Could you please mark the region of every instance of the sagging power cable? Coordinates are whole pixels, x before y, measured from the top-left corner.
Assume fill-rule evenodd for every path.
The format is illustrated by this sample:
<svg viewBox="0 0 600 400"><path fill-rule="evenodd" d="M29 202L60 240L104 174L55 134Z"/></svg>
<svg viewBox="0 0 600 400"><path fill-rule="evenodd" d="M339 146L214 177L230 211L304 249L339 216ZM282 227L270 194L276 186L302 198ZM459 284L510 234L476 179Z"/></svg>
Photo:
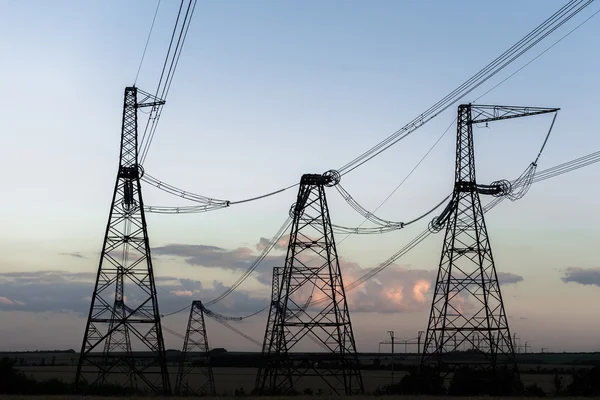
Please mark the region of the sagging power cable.
<svg viewBox="0 0 600 400"><path fill-rule="evenodd" d="M560 164L535 173L532 184L556 177L588 166L600 162L600 151L597 151ZM401 249L378 266L369 271L359 278L344 287L346 291L352 290L378 274L413 249L433 233L429 229L425 229ZM499 204L508 197L496 197L483 207L483 212L486 213ZM314 301L309 301L301 308L305 310L308 306L320 303L324 300L316 300ZM164 317L179 313L189 308L189 305L179 310L161 315ZM248 318L262 312L267 309L264 308L241 319ZM513 187L518 188L519 180L517 179L512 182Z"/></svg>
<svg viewBox="0 0 600 400"><path fill-rule="evenodd" d="M598 151L587 155L541 171L536 173L531 183L537 183L590 165L595 163L600 162L600 151ZM418 245L430 235L434 233L430 229L426 229L418 235L400 250L379 265L368 272L345 287L346 291L352 290L381 272ZM508 198L507 195L502 197L496 197L483 207L483 212L486 213ZM518 187L519 183L518 178L512 182L513 187ZM311 305L320 303L322 300L311 301Z"/></svg>
<svg viewBox="0 0 600 400"><path fill-rule="evenodd" d="M146 183L156 188L178 197L197 203L202 204L197 206L168 207L158 206L146 206L146 211L156 213L175 213L179 214L196 213L210 211L221 208L229 207L229 206L258 200L275 195L299 185L298 183L258 196L232 201L213 198L183 190L160 180L146 173L140 178Z"/></svg>
<svg viewBox="0 0 600 400"><path fill-rule="evenodd" d="M431 209L423 214L407 222L393 223L386 225L381 225L378 227L373 227L363 228L359 227L353 228L332 224L333 231L337 234L377 234L386 233L398 230L415 223L421 220L432 213L447 201L452 196L449 195ZM370 219L366 218L365 221Z"/></svg>
<svg viewBox="0 0 600 400"><path fill-rule="evenodd" d="M233 285L216 298L207 302L203 303L206 306L214 305L229 295L247 279L256 269L264 259L276 245L291 225L292 219L288 216L286 220L268 244L257 258L236 281Z"/></svg>
<svg viewBox="0 0 600 400"><path fill-rule="evenodd" d="M589 5L595 0L579 1L571 0L554 14L513 46L448 95L431 107L408 124L360 156L351 161L339 170L343 176L390 147L435 117L496 74L561 26ZM220 206L210 207L205 206L179 207L148 206L147 212L167 214L183 214L204 212L226 207L230 204L239 204L265 198L282 192L299 184L296 183L285 188L259 196L234 202L224 203ZM600 10L593 14L531 60L504 79L482 95L478 99L495 89L540 57L595 16ZM192 193L178 189L178 191L192 195ZM165 191L164 187L155 186ZM203 200L198 201L204 204Z"/></svg>

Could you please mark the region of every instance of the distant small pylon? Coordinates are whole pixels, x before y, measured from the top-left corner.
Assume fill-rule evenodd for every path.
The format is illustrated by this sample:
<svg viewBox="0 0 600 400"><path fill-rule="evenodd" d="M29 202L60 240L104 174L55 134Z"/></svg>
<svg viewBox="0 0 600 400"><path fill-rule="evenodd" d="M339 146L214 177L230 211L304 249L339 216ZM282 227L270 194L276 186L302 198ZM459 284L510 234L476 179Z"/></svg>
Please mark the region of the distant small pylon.
<svg viewBox="0 0 600 400"><path fill-rule="evenodd" d="M175 393L180 394L209 395L216 396L213 371L211 364L209 349L204 316L204 310L201 301L193 301L191 307L182 353L176 380Z"/></svg>
<svg viewBox="0 0 600 400"><path fill-rule="evenodd" d="M275 319L279 306L279 296L281 283L282 267L273 267L271 300L263 344L261 356L261 364L259 367L256 378L255 387L258 388L262 386L262 381L271 379L271 377L263 376L263 371L268 361L268 356L277 340L277 336L278 332L275 328ZM269 373L273 373L272 369Z"/></svg>

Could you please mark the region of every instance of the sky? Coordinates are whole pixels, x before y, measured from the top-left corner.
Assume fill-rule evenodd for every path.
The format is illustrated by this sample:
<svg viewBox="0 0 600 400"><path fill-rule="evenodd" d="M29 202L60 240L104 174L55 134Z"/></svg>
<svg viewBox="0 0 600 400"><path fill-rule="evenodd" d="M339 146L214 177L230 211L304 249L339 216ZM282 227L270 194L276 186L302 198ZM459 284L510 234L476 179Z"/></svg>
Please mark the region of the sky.
<svg viewBox="0 0 600 400"><path fill-rule="evenodd" d="M199 0L152 147L143 168L152 176L188 191L220 199L238 200L260 195L296 183L304 173L318 173L338 168L408 123L536 27L566 2L561 0L492 2L426 0L220 1ZM0 350L80 348L118 165L123 89L133 84L156 7L156 1L53 2L0 0L0 108L2 192L0 201ZM534 185L526 196L515 202L506 201L485 215L512 333L535 351L600 351L600 320L595 305L600 297L600 268L595 251L600 233L600 216L597 211L599 165L590 166ZM209 300L220 294L240 276L282 224L297 194L293 188L275 196L207 213L187 215L147 215L161 314L179 310L196 299ZM478 98L599 9L594 3L501 73L462 101L489 104L561 107L538 168L544 169L600 149L598 95L600 17L595 17L493 91ZM404 179L450 125L426 159L377 212L382 218L404 222L424 213L453 190L456 105L390 149L341 179L344 187L364 208L375 209ZM400 338L412 338L425 329L444 234L431 236L348 297L358 351L375 351L390 329ZM475 132L478 183L515 178L535 159L552 119L549 115L496 123ZM425 221L385 235L337 237L340 263L347 284L387 259L428 226ZM271 269L285 261L285 247L278 246L247 281L213 309L227 315L248 315L264 307L270 294ZM179 3L163 0L136 86L151 93L156 87ZM258 347L210 320L207 324L210 346L254 352ZM355 227L363 221L332 188L326 191L333 223ZM192 205L145 184L143 191L145 204L168 206ZM266 320L264 313L234 324L261 342ZM184 334L188 311L163 318L164 327ZM167 348L181 348L179 337L164 333Z"/></svg>

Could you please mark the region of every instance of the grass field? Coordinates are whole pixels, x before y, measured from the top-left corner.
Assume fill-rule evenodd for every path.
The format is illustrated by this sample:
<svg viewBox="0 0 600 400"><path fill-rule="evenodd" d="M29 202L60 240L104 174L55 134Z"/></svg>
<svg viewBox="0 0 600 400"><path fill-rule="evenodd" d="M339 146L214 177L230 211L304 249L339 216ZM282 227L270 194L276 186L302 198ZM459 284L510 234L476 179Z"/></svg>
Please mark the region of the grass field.
<svg viewBox="0 0 600 400"><path fill-rule="evenodd" d="M20 396L0 395L0 400L38 400L42 399L63 400L81 400L82 396ZM448 400L448 397L424 396L400 396L404 400ZM147 399L147 397L94 397L94 399L101 400L114 400ZM314 397L306 396L294 396L294 400L305 400L314 399ZM561 397L560 400L590 399L583 397ZM382 396L377 399L385 400L398 399L398 396ZM369 398L372 399L372 397L364 396L355 396L347 398L358 400ZM514 400L514 397L494 397L493 400ZM519 397L520 400L540 400L536 397ZM470 397L471 400L481 400L490 399L490 397ZM244 397L248 400L258 400L265 399L264 397ZM321 399L340 399L340 397L322 396ZM172 399L168 397L151 397L155 400ZM270 397L274 400L281 399L289 400L289 397ZM211 399L211 397L203 397L203 399ZM227 397L217 397L217 399L223 399ZM197 397L191 397L188 399L197 399Z"/></svg>
<svg viewBox="0 0 600 400"><path fill-rule="evenodd" d="M571 368L589 368L590 366L578 364L584 361L600 359L600 353L575 353L535 354L531 353L517 357L523 362L519 367L522 381L526 386L536 384L548 394L552 394L554 390L553 381L554 377L553 370L567 370ZM12 353L0 354L0 357L5 356L13 357L25 364L15 366L27 375L39 381L56 378L71 383L74 379L78 355L75 351L70 353L60 352L52 353L41 352L37 353ZM220 395L233 395L236 389L244 389L247 394L254 388L254 383L257 372L255 368L233 367L214 367L216 391ZM391 370L363 370L362 375L365 389L367 393L372 393L378 388L391 382ZM302 391L303 387L309 387L316 393L320 388L327 392L327 385L319 377L309 377L300 382L302 387L296 386L297 390ZM409 366L416 365L418 359L415 354L404 357L397 355L396 362ZM172 387L174 387L177 369L174 357L170 362L169 370L171 375ZM377 354L361 354L361 361L366 365L370 365ZM562 378L563 387L571 382L570 373L559 374ZM381 353L380 358L383 365L390 362L389 356ZM397 383L406 372L396 371L394 377ZM535 373L541 368L545 373ZM238 353L229 353L228 358ZM56 366L49 365L55 360Z"/></svg>
<svg viewBox="0 0 600 400"><path fill-rule="evenodd" d="M253 368L218 368L213 368L216 390L219 395L232 395L236 389L243 388L247 394L253 389L257 370ZM48 366L42 367L37 366L33 367L19 367L18 369L37 380L60 379L66 382L73 381L75 374L75 368L64 366ZM365 391L370 394L383 385L391 383L391 371L376 371L364 370L362 374ZM525 385L536 384L549 394L553 392L553 374L532 374L522 373L521 378ZM315 391L328 389L325 383L320 378L310 377L299 382L299 386L309 387ZM174 386L177 367L169 367L172 382ZM393 375L396 382L406 373L397 370ZM563 384L568 384L572 378L568 375L563 375ZM304 388L298 387L301 391Z"/></svg>

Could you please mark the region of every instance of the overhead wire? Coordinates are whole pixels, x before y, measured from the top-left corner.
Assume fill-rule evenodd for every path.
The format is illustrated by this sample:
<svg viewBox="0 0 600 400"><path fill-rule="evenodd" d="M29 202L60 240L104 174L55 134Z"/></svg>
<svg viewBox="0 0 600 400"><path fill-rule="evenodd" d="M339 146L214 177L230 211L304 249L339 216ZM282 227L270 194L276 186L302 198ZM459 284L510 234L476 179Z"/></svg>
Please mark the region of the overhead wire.
<svg viewBox="0 0 600 400"><path fill-rule="evenodd" d="M157 5L152 22L147 39L145 45L142 55L140 63L134 80L134 86L136 85L145 57L150 40L153 30L158 12L160 6L161 0L158 0Z"/></svg>
<svg viewBox="0 0 600 400"><path fill-rule="evenodd" d="M416 170L425 160L449 131L458 118L454 118L454 119L437 139L430 148L420 160L402 180L388 195L374 210L371 214L376 213L381 207L387 203L391 198L412 175ZM365 223L370 219L366 218L355 228L339 227L346 229L346 232L334 232L345 234L347 235L337 242L338 246L351 236L353 234L361 233L359 231ZM431 211L414 220L408 222L413 223L428 215L436 209L448 199L446 197L440 204L435 206ZM392 228L391 228L385 232L397 230ZM373 228L374 231L377 228Z"/></svg>
<svg viewBox="0 0 600 400"><path fill-rule="evenodd" d="M600 9L599 9L570 31L544 50L539 54L518 69L491 88L476 98L473 102L477 102L480 99L485 96L512 77L536 60L544 54L562 41L599 13L600 13Z"/></svg>
<svg viewBox="0 0 600 400"><path fill-rule="evenodd" d="M211 316L212 319L217 322L224 326L235 333L249 341L260 347L262 347L262 343L256 340L239 330L227 323L223 320Z"/></svg>
<svg viewBox="0 0 600 400"><path fill-rule="evenodd" d="M157 87L155 97L158 97L164 74L171 50L181 14L183 6L185 0L181 0L176 20L173 29L168 49L163 66ZM156 116L150 116L146 124L142 138L139 144L140 154L143 154L143 150L145 147L146 139L148 132L149 125L151 120L154 121L156 118ZM158 111L158 107L153 107L150 114L154 114Z"/></svg>
<svg viewBox="0 0 600 400"><path fill-rule="evenodd" d="M565 163L537 172L533 178L532 183L540 182L584 167L600 161L600 150L588 155L580 157ZM433 233L427 228L400 250L386 260L345 287L346 292L352 290L381 272L407 253ZM483 212L486 213L508 198L507 196L494 198L483 207ZM317 304L323 300L311 301L311 305ZM516 186L520 183L516 180L511 183Z"/></svg>
<svg viewBox="0 0 600 400"><path fill-rule="evenodd" d="M594 152L543 170L537 171L533 179L532 183L536 183L562 175L593 164L600 162L600 151ZM354 289L378 274L418 245L433 233L429 229L425 229L402 248L386 260L354 281L345 286L345 290L349 291ZM493 199L483 207L483 212L486 213L502 202L507 197L499 197ZM189 305L181 309L170 313L160 315L165 317L179 313L188 308ZM241 319L249 318L262 312L269 307L265 307ZM316 305L324 300L315 300L306 305ZM252 339L251 341L258 343Z"/></svg>
<svg viewBox="0 0 600 400"><path fill-rule="evenodd" d="M540 171L536 172L531 183L537 183L600 162L600 151L594 152ZM353 282L346 286L345 290L351 290L373 277L418 245L432 233L427 228L414 238L401 249L378 266ZM487 212L500 203L505 197L500 197L494 199L484 206L484 212ZM187 309L189 305L176 311L160 315L165 317L179 313ZM268 306L258 311L245 317L241 317L242 319L249 318L262 312L268 308ZM234 290L229 290L225 293L229 294ZM519 184L516 179L512 184ZM348 235L341 241L337 243L339 244L350 235ZM270 244L277 243L273 239ZM318 300L309 304L316 304Z"/></svg>
<svg viewBox="0 0 600 400"><path fill-rule="evenodd" d="M472 77L403 127L376 145L345 165L338 169L342 176L352 171L386 150L415 131L487 81L573 17L595 0L571 0L569 2L522 39Z"/></svg>
<svg viewBox="0 0 600 400"><path fill-rule="evenodd" d="M257 200L272 196L280 193L284 191L295 187L299 185L299 183L295 183L286 187L258 196L233 201L213 198L198 194L193 193L176 187L160 180L146 173L140 179L154 187L172 195L194 202L209 206L213 206L218 208L227 207L231 205L240 204ZM198 212L205 206L164 207L159 206L147 206L155 212L154 210L159 210L178 209L183 211L178 213L185 213L194 212L197 208Z"/></svg>
<svg viewBox="0 0 600 400"><path fill-rule="evenodd" d="M198 0L189 0L181 26L179 30L179 34L172 55L171 50L176 37L185 0L181 0L179 9L165 60L157 87L155 97L160 100L165 101L171 86L173 77L178 65L181 53L186 39L190 24ZM154 138L160 117L162 114L162 104L152 106L149 118L148 119L139 146L140 157L139 158L139 164L143 165L147 156L150 146ZM167 64L170 65L167 72Z"/></svg>
<svg viewBox="0 0 600 400"><path fill-rule="evenodd" d="M229 295L247 279L256 269L264 259L276 245L291 225L292 219L288 216L283 224L268 244L257 258L236 281L236 282L220 295L209 301L202 304L209 306L214 305Z"/></svg>
<svg viewBox="0 0 600 400"><path fill-rule="evenodd" d="M419 221L432 213L447 201L451 196L450 194L428 211L421 215L413 219L406 222L398 223L394 223L387 225L382 225L378 227L360 228L361 227L353 228L347 227L334 224L331 225L335 233L347 233L348 235L355 234L374 234L385 233L398 230L410 225L414 223Z"/></svg>
<svg viewBox="0 0 600 400"><path fill-rule="evenodd" d="M465 95L469 93L469 92L473 90L488 79L490 78L515 59L517 58L544 38L560 26L570 19L577 13L592 2L594 0L591 0L581 7L574 13L567 17L561 22L560 22L552 29L548 32L546 33L532 44L529 45L526 49L521 51L518 55L514 56L510 61L506 62L502 68L498 69L491 75L476 86L467 92ZM371 156L367 159L363 161L358 165L355 166L351 169L344 173L347 173L351 171L362 164L375 156L385 149L383 149L376 154ZM585 21L575 28L565 36L567 36L570 34L580 26L584 24L585 22L591 18L591 17ZM266 197L266 195L262 196L259 196L255 198L246 200L247 201L252 201L253 199L257 199ZM267 195L269 195L279 193L287 188L273 192ZM546 22L539 27L527 36L529 36L534 32L539 29L541 29L540 27L546 24L548 22ZM567 8L568 4L562 9L558 11L560 12L555 13L555 16L559 14L562 10ZM247 277L242 277L241 280L240 284L248 277L246 276ZM525 67L523 67L511 75L512 77L517 72L523 69ZM513 46L513 47L517 46L519 43L525 40L526 39L522 39L518 44ZM572 1L568 3L580 3L582 2L576 2ZM288 188L296 186L299 184L296 184L289 187ZM422 124L415 128L415 130L419 127L423 125ZM527 65L531 63L534 60L531 60ZM385 148L390 148L388 147L395 143L393 143L387 147ZM353 163L353 162L350 163L346 165L349 165ZM423 215L423 216L418 219L420 219L426 215ZM547 21L551 20L550 17ZM541 54L536 57L537 59ZM402 129L399 131L398 132L402 132ZM464 86L466 84L464 84L460 86ZM573 11L571 10L573 9L569 10L567 11ZM229 293L233 291L232 289ZM546 51L549 50L548 48ZM499 57L497 60L500 59ZM494 86L497 87L498 85ZM458 90L457 88L455 91ZM449 94L447 97L450 96ZM421 118L423 115L422 113ZM419 116L417 119L420 118ZM239 286L238 284L236 287ZM552 47L555 45L551 46Z"/></svg>
<svg viewBox="0 0 600 400"><path fill-rule="evenodd" d="M176 54L169 68L169 73L166 82L160 97L161 99L166 100L172 83L172 78L178 65L181 53L190 25L190 21L195 9L198 0L193 0L193 5L190 14L190 8L192 1L189 3L177 44L174 54ZM150 133L150 135L145 148L141 157L141 165L145 162L148 152L156 131L157 124L154 124ZM156 123L162 114L162 107L160 107L157 112ZM185 26L185 31L183 27L183 26ZM188 17L188 12L189 14L189 20Z"/></svg>
<svg viewBox="0 0 600 400"><path fill-rule="evenodd" d="M162 318L177 314L187 309L189 309L190 305L186 305L186 306L176 311L164 314L161 314L161 318Z"/></svg>
<svg viewBox="0 0 600 400"><path fill-rule="evenodd" d="M575 10L576 6L582 4L583 0L571 0L564 6L518 42L456 89L405 126L369 150L348 163L339 170L343 176L398 142L413 131L425 124L417 124L425 116L429 116L427 122L434 118L446 109L496 74L569 20L595 0L588 0L579 8ZM475 101L488 94L536 60L578 29L599 13L599 9L539 54L484 93L478 97ZM210 211L217 208L190 208L152 206L148 212L168 214L192 213ZM497 63L505 60L509 54L524 46L536 36L540 34L546 30L542 36L504 64L501 68L492 73L485 79L480 77ZM299 185L299 182L284 188L264 195L228 203L232 204L239 204L256 200L277 194ZM438 108L454 97L462 90L466 90L471 81L475 82L479 77L482 81L448 105L442 110ZM407 135L399 137L405 133Z"/></svg>

